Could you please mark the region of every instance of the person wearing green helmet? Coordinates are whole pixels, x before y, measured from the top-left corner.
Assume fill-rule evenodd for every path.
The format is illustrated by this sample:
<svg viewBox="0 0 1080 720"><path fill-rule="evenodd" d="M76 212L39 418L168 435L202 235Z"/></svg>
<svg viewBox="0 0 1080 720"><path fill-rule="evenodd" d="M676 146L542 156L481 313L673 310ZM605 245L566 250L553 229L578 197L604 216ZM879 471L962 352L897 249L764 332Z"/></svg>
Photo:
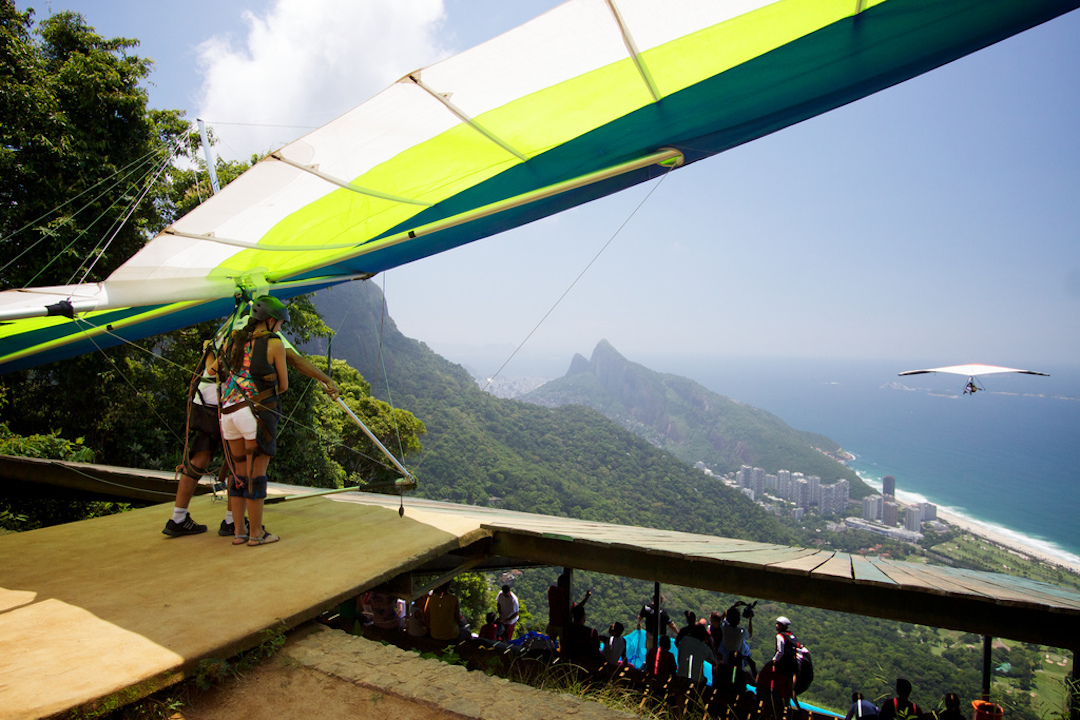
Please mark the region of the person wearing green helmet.
<svg viewBox="0 0 1080 720"><path fill-rule="evenodd" d="M178 486L172 515L162 531L166 536L177 537L200 534L207 531L207 525L196 523L187 510L200 479L207 471L214 452L222 446L218 407L219 390L217 372L219 354L223 352L224 337L204 342L204 354L197 371L197 383L193 380L189 401L189 429L193 436L185 448L185 461L177 468ZM329 375L289 345L285 338L281 337L288 366L319 382L323 391L334 401L338 396L339 388ZM233 499L218 530L218 535L234 538L236 527L233 516ZM269 311L286 309L274 298L266 296L266 301L258 303L257 315L264 320L271 315ZM221 375L224 380L227 372L223 369Z"/></svg>
<svg viewBox="0 0 1080 720"><path fill-rule="evenodd" d="M277 333L290 316L282 301L267 295L256 299L246 326L232 334L222 357L229 374L223 389L221 404L221 427L233 471L229 486L230 504L233 508L234 526L234 545L258 546L276 542L281 538L268 532L262 523L268 480L266 474L270 459L276 454L276 433L280 410L280 394L289 389L285 347ZM247 515L247 526L240 522Z"/></svg>

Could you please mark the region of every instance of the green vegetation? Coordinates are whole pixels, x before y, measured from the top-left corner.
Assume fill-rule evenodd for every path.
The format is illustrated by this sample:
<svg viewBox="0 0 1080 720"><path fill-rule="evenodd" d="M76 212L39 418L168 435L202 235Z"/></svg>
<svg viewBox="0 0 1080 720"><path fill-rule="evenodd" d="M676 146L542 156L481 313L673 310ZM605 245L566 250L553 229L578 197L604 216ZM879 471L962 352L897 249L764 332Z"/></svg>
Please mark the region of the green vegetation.
<svg viewBox="0 0 1080 720"><path fill-rule="evenodd" d="M1014 551L1003 548L985 539L969 534L962 534L933 546L931 552L948 559L951 563L961 567L1004 573L1067 587L1080 589L1080 576L1061 567L1022 557Z"/></svg>
<svg viewBox="0 0 1080 720"><path fill-rule="evenodd" d="M827 484L842 478L850 481L852 498L860 498L873 492L854 472L823 453L841 450L835 442L823 436L794 430L773 414L732 400L712 392L684 377L659 373L627 360L606 341L600 341L589 361L579 355L575 357L565 377L549 382L519 399L551 408L574 404L592 408L658 447L667 450L687 464L702 462L718 475L733 472L745 464L763 468L771 474L783 469L821 477Z"/></svg>
<svg viewBox="0 0 1080 720"><path fill-rule="evenodd" d="M143 245L145 240L203 199L209 185L203 170L177 168L172 162L183 152L192 152L186 164L198 167L199 137L175 110L148 109L145 83L153 63L132 53L137 40L101 37L76 13L58 11L33 28L32 12L18 13L10 2L0 5L0 58L6 71L0 79L0 169L0 237L7 246L20 248L0 270L0 288L101 280ZM170 470L180 463L184 445L186 398L202 344L218 327L214 321L147 340L0 377L0 410L9 434L5 444L15 452L35 455L50 437L92 448L99 463ZM337 488L346 482L386 479L386 465L370 442L342 420L340 410L294 375L291 390L283 397L282 454L270 468L275 480ZM384 443L404 454L417 449L424 426L412 415L371 398L366 381L343 364L334 363L345 400ZM292 300L286 334L297 343L332 335L305 297ZM219 163L219 176L226 182L247 167L245 163Z"/></svg>
<svg viewBox="0 0 1080 720"><path fill-rule="evenodd" d="M851 480L853 498L869 492L851 473L822 453L839 449L829 439L793 430L769 413L732 402L680 377L660 375L625 360L604 343L590 361L575 358L570 375L546 390L548 407L496 398L479 390L468 373L398 332L374 283L354 283L319 295L317 302L327 327L306 297L291 301L288 336L325 356L335 328L335 360L314 359L333 370L345 400L386 445L408 459L423 496L525 511L787 544L818 545L906 558L930 558L1077 586L1077 579L963 537L944 538L925 549L856 532L833 533L815 519L803 527L778 520L737 492L684 463L701 460L722 473L746 464ZM0 199L10 211L0 217L0 236L32 249L0 273L2 287L69 281L95 252L105 227L127 214L128 205L111 199L142 197L127 224L85 277L93 281L109 273L153 232L198 200L203 174L171 168L158 178L112 190L94 201L87 214L43 217L142 156L166 161L187 131L178 112L148 110L142 87L151 62L128 53L135 41L101 38L79 16L60 12L44 21L35 41L29 17L0 3L0 56L11 71L0 78ZM182 458L186 395L202 343L216 328L208 322L151 340L0 377L0 451L144 467L171 470ZM770 652L769 619L783 613L795 620L795 633L813 650L818 679L805 698L812 703L843 710L853 689L880 699L898 675L914 681L917 700L933 709L946 691L977 696L980 658L976 639L921 627L769 602L760 605L754 656L761 662ZM272 480L336 488L361 480L377 482L393 475L371 445L311 383L295 376L284 401L281 454L271 466ZM995 650L995 663L1003 669L996 681L1012 719L1033 720L1048 707L1061 665L1044 649L1006 642ZM596 588L588 607L590 624L603 628L618 619L631 629L651 583L579 572L576 588ZM4 500L0 504L0 526L14 531L123 509L123 505ZM531 615L523 613L522 630L539 629L546 621L546 592L554 570L525 570L512 585ZM683 611L724 610L735 598L688 588L666 588L677 623ZM494 601L486 580L469 575L456 584L474 628ZM237 667L216 661L200 670L207 683ZM28 224L31 237L11 234ZM226 179L244 167L228 165Z"/></svg>

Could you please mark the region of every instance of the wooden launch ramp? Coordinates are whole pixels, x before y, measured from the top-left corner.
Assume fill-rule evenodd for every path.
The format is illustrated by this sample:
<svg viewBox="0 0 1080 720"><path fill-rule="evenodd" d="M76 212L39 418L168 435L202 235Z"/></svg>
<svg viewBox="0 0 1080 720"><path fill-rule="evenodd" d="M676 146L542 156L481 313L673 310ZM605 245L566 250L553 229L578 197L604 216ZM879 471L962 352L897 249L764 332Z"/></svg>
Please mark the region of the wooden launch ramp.
<svg viewBox="0 0 1080 720"><path fill-rule="evenodd" d="M150 507L122 514L0 537L0 718L33 718L51 715L120 693L133 699L175 681L205 657L225 657L260 643L267 628L294 627L368 588L487 536L475 521L444 514L430 519L420 510L399 518L395 499L390 508L318 498L270 506L265 522L284 541L263 547L231 546L231 538L217 536L216 530L224 515L224 504L203 496L192 501L192 516L211 525L207 534L171 539L161 533L172 506Z"/></svg>
<svg viewBox="0 0 1080 720"><path fill-rule="evenodd" d="M160 534L171 506L160 505L102 518L0 537L0 719L48 716L113 698L133 700L181 678L206 657L224 658L262 642L268 629L293 627L374 586L389 582L400 595L410 595L411 572L451 575L467 569L556 565L959 630L1077 650L1080 645L1080 592L1011 576L870 558L833 552L407 498L405 517L399 517L397 497L351 493L268 505L265 523L284 540L264 547L235 546L215 533L225 505L203 495L192 502L193 517L211 525L208 534L172 539Z"/></svg>

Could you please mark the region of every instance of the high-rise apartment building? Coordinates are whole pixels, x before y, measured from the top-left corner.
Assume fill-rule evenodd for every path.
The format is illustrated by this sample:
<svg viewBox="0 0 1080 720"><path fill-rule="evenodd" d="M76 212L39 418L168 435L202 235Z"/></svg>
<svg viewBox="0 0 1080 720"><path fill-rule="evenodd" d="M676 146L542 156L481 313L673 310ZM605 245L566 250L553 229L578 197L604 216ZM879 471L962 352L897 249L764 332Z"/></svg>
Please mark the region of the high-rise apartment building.
<svg viewBox="0 0 1080 720"><path fill-rule="evenodd" d="M759 467L754 467L751 471L750 487L754 490L756 496L760 496L763 494L765 486L765 470Z"/></svg>
<svg viewBox="0 0 1080 720"><path fill-rule="evenodd" d="M923 507L919 504L915 504L907 507L904 514L904 525L905 529L914 532L921 532L923 516Z"/></svg>
<svg viewBox="0 0 1080 720"><path fill-rule="evenodd" d="M791 472L787 470L780 470L777 474L777 495L781 498L786 500L790 497L792 484Z"/></svg>
<svg viewBox="0 0 1080 720"><path fill-rule="evenodd" d="M882 478L882 494L886 496L891 496L895 498L895 487L896 481L894 476L887 475Z"/></svg>
<svg viewBox="0 0 1080 720"><path fill-rule="evenodd" d="M818 506L821 517L830 517L835 514L835 485L825 485L820 487L820 498Z"/></svg>
<svg viewBox="0 0 1080 720"><path fill-rule="evenodd" d="M862 518L871 521L876 521L882 519L883 505L884 498L880 495L872 495L863 498L862 505Z"/></svg>
<svg viewBox="0 0 1080 720"><path fill-rule="evenodd" d="M789 500L802 509L807 510L810 504L810 486L808 481L804 477L800 477L794 480L792 496Z"/></svg>
<svg viewBox="0 0 1080 720"><path fill-rule="evenodd" d="M889 527L894 527L897 525L899 518L899 506L897 503L887 500L883 503L882 518L882 523Z"/></svg>

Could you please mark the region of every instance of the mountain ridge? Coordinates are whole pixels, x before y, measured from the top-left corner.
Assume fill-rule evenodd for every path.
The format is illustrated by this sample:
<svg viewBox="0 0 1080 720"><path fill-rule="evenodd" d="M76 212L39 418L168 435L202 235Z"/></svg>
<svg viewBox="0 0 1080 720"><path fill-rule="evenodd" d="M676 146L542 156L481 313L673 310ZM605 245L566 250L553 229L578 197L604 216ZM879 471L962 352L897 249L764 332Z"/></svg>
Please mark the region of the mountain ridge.
<svg viewBox="0 0 1080 720"><path fill-rule="evenodd" d="M821 477L825 483L844 478L852 484L852 497L860 497L873 491L853 472L825 453L837 453L842 450L836 442L819 434L796 430L771 413L712 392L689 378L657 372L626 359L606 340L600 340L589 360L578 353L574 356L565 375L519 397L522 401L553 408L573 404L591 407L656 446L671 452L689 465L701 462L717 474L732 473L744 464L761 467L771 474L783 469Z"/></svg>

